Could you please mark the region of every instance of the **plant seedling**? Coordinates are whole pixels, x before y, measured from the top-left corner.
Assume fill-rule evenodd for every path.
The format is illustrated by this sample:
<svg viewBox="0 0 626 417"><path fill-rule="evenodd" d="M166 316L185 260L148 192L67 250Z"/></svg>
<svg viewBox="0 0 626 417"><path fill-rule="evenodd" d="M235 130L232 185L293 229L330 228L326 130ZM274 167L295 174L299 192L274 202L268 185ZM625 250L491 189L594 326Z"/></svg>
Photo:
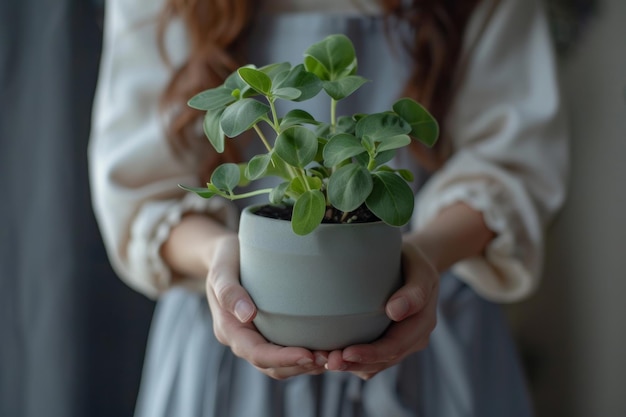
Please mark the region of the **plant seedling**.
<svg viewBox="0 0 626 417"><path fill-rule="evenodd" d="M372 114L337 115L337 103L352 94L369 81L357 74L357 58L352 42L345 35L331 35L309 47L304 53L304 62L294 66L287 62L272 64L259 68L249 65L240 68L228 77L221 86L204 91L192 97L187 105L205 112L203 128L215 151L224 152L226 137L234 138L252 129L265 148L265 152L254 156L246 164L225 163L215 169L206 188L180 186L205 198L219 196L232 200L268 193L269 204L289 206L293 231L301 236L310 233L324 221L353 222L357 210L372 212L375 217L392 226L402 226L410 220L414 204L414 195L408 183L413 178L410 170L393 168L386 164L392 160L396 152L417 140L430 147L435 144L439 134L438 123L421 104L410 98L400 98L389 111ZM279 116L276 105L278 101L304 102L318 95L322 90L329 98L329 122L320 121L304 110L294 109ZM282 180L275 187L237 194L237 187L244 180L253 181L266 176L276 176ZM262 123L270 127L264 131L260 128Z"/></svg>

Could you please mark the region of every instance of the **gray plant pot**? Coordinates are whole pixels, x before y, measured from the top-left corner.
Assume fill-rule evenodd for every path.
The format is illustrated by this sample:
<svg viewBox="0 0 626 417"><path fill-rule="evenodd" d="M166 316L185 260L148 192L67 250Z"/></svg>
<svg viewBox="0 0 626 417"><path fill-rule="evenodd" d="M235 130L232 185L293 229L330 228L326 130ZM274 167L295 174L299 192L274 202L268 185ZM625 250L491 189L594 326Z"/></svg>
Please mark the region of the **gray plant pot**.
<svg viewBox="0 0 626 417"><path fill-rule="evenodd" d="M402 284L401 263L401 230L380 222L355 224L323 224L307 236L298 236L293 233L290 222L254 215L256 206L245 209L242 214L239 233L241 264L241 281L255 302L258 312L254 322L260 332L271 342L285 346L299 346L314 350L332 350L377 339L390 324L383 307L389 297Z"/></svg>

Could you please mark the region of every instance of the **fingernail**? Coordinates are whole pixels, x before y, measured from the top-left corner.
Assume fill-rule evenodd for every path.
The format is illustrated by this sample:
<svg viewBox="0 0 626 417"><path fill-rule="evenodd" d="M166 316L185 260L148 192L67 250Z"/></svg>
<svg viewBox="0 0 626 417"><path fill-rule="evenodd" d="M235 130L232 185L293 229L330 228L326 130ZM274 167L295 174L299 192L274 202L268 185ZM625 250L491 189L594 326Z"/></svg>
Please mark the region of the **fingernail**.
<svg viewBox="0 0 626 417"><path fill-rule="evenodd" d="M234 312L239 321L243 323L247 322L253 314L254 310L253 306L248 302L244 300L239 300L235 305L235 310Z"/></svg>
<svg viewBox="0 0 626 417"><path fill-rule="evenodd" d="M327 365L327 358L320 354L315 354L315 361L316 365L321 366L319 367Z"/></svg>
<svg viewBox="0 0 626 417"><path fill-rule="evenodd" d="M344 371L348 369L349 365L347 363L343 363L335 370L338 371ZM326 370L330 370L328 363L327 362L324 366L324 367Z"/></svg>
<svg viewBox="0 0 626 417"><path fill-rule="evenodd" d="M362 360L361 356L357 355L351 355L343 359L348 362L358 363L362 361Z"/></svg>
<svg viewBox="0 0 626 417"><path fill-rule="evenodd" d="M313 364L314 361L311 359L306 357L300 359L296 362L298 366L307 366Z"/></svg>
<svg viewBox="0 0 626 417"><path fill-rule="evenodd" d="M404 297L399 297L389 303L388 308L389 313L390 317L394 320L399 320L403 318L408 313L409 309L409 305L407 301Z"/></svg>

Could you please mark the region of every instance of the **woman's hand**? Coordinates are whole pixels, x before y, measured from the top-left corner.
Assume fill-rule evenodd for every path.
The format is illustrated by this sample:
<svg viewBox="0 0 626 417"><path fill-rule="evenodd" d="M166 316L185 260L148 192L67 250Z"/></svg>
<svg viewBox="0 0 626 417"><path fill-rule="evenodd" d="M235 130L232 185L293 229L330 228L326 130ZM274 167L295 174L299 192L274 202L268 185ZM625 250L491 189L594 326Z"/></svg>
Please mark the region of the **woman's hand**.
<svg viewBox="0 0 626 417"><path fill-rule="evenodd" d="M246 360L266 375L276 379L282 379L302 374L315 374L323 372L327 354L323 352L312 352L303 348L283 347L270 343L258 332L252 321L256 314L256 308L249 295L239 283L239 245L236 235L226 235L216 242L210 262L206 286L206 292L213 319L214 332L219 342L230 347L235 355Z"/></svg>
<svg viewBox="0 0 626 417"><path fill-rule="evenodd" d="M403 268L405 276L405 284L391 296L386 305L386 313L393 322L382 337L373 343L347 347L346 349L330 352L328 359L327 369L352 372L361 378L367 380L382 371L400 362L409 355L426 347L428 343L430 334L436 326L436 310L438 294L439 275L431 263L419 249L416 245L405 240L403 244Z"/></svg>
<svg viewBox="0 0 626 417"><path fill-rule="evenodd" d="M426 347L431 333L436 324L436 308L438 296L439 273L448 269L460 260L481 255L495 234L486 226L482 213L459 201L443 209L427 224L417 231L404 236L403 255L403 264L406 284L391 296L386 306L386 313L394 322L380 339L370 344L352 346L340 351L334 351L329 354L327 368L331 370L341 370L350 371L364 379L369 379L381 371L396 364L409 355Z"/></svg>

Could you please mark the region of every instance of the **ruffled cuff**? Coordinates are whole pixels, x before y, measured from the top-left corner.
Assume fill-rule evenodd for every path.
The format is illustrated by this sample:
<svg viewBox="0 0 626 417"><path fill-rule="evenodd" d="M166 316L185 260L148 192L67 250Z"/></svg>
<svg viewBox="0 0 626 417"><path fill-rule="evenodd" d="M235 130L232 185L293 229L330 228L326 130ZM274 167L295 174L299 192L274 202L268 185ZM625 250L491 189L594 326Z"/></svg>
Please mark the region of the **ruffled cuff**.
<svg viewBox="0 0 626 417"><path fill-rule="evenodd" d="M234 204L229 201L218 198L204 199L194 194L189 193L179 200L168 200L148 203L144 205L137 216L131 231L131 237L128 248L128 258L131 272L128 277L129 285L149 297L154 298L171 287L173 274L161 257L160 252L161 247L168 238L172 228L179 224L184 214L189 213L206 213L229 228L236 230L239 214ZM198 280L185 277L177 277L176 284L200 292L204 291L204 283Z"/></svg>
<svg viewBox="0 0 626 417"><path fill-rule="evenodd" d="M452 271L484 298L498 302L512 302L523 298L533 291L537 284L539 267L536 255L538 250L526 239L522 223L514 209L512 200L500 184L485 178L450 185L425 199L418 200L418 207L414 221L415 229L421 228L437 215L444 208L458 202L462 202L482 213L487 227L497 235L487 246L482 256L465 259L453 265Z"/></svg>

